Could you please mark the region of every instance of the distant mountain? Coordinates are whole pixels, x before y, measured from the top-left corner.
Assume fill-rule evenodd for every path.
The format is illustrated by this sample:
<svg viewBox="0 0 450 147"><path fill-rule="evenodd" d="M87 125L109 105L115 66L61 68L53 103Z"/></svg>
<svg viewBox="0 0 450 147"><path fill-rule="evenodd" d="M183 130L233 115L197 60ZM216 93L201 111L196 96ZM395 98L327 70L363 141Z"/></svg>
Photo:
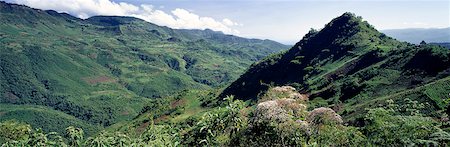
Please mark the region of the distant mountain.
<svg viewBox="0 0 450 147"><path fill-rule="evenodd" d="M73 125L84 128L90 134L103 127L135 117L145 105L152 102L151 98L159 98L168 96L186 89L206 89L225 85L236 79L252 63L259 60L272 53L278 52L289 47L282 44L268 40L248 39L209 30L178 30L160 26L133 17L103 16L95 16L85 20L77 18L67 14L30 8L26 6L0 2L0 120L15 119L27 122L36 127L41 127L48 131L63 131L66 126Z"/></svg>
<svg viewBox="0 0 450 147"><path fill-rule="evenodd" d="M449 50L450 48L450 42L444 43L436 43L432 42L428 44L430 44L437 45L448 48Z"/></svg>
<svg viewBox="0 0 450 147"><path fill-rule="evenodd" d="M252 65L250 69L223 91L221 97L234 94L237 99L257 101L258 96L272 86L290 85L296 87L302 93L308 94L310 98L310 103L331 105L348 121L358 120L367 108L373 107L390 99L398 101L405 99L416 100L420 102L427 102L433 106L427 108L429 113L447 108L448 95L450 91L450 50L434 45L416 45L398 41L378 31L365 21L351 13L346 13L334 19L319 31L312 30L299 42L286 52L270 56Z"/></svg>
<svg viewBox="0 0 450 147"><path fill-rule="evenodd" d="M427 42L436 42L440 43L445 42L450 42L450 27L448 28L441 28L439 29L435 28L425 29L421 28L407 29L396 29L382 30L380 31L384 33L387 35L395 38L401 41L404 41L416 44L420 43L423 40Z"/></svg>

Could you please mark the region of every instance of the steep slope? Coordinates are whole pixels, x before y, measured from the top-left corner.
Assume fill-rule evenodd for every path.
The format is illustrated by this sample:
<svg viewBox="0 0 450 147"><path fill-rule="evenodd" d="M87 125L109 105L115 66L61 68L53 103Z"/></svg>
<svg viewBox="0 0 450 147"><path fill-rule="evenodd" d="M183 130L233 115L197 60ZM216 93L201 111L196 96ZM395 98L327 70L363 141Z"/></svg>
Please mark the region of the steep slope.
<svg viewBox="0 0 450 147"><path fill-rule="evenodd" d="M151 98L161 98L186 89L206 89L227 84L237 78L251 63L260 59L269 54L285 48L282 44L265 40L247 39L223 34L219 32L192 30L176 30L155 25L136 18L127 17L97 16L84 20L62 13L34 9L24 6L0 2L0 102L15 108L19 105L26 104L44 106L45 109L27 109L27 111L44 111L53 109L72 116L79 122L88 123L94 127L108 126L123 120L128 120L136 116L144 106L152 102ZM62 131L69 124L71 119L62 119L67 121L58 126L54 118L49 117L48 122L54 122L58 129L43 127L49 131ZM23 119L24 117L16 117L33 125L43 126L38 120ZM9 113L0 109L0 114ZM52 111L45 114L57 114ZM0 115L1 119L7 115Z"/></svg>
<svg viewBox="0 0 450 147"><path fill-rule="evenodd" d="M346 13L334 19L319 31L312 30L299 42L287 52L270 56L252 65L248 71L224 90L221 96L234 95L241 100L255 100L260 92L267 90L270 86L283 85L292 85L304 93L308 93L312 103L325 101L329 105L333 106L338 111L349 119L353 119L360 114L364 112L366 107L372 107L389 99L403 99L407 98L424 102L428 102L435 107L430 110L440 110L445 108L447 104L446 100L450 91L449 81L450 69L450 51L442 47L431 45L414 45L397 41L379 32L361 18L350 13Z"/></svg>

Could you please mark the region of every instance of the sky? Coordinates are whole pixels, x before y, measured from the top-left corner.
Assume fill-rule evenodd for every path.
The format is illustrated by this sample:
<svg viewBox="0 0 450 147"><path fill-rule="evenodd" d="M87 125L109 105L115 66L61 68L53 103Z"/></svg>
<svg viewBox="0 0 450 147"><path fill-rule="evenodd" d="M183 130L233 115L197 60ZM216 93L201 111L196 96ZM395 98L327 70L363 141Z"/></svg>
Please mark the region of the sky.
<svg viewBox="0 0 450 147"><path fill-rule="evenodd" d="M84 19L96 15L133 16L160 25L178 29L204 29L208 28L213 30L244 37L274 40L286 44L293 44L301 39L311 28L320 29L332 19L343 14L345 12L352 12L366 20L378 30L390 29L413 28L441 28L450 27L450 0L431 1L429 0L398 0L5 0L8 2L26 5L35 8L47 10L51 9L60 12L65 12Z"/></svg>

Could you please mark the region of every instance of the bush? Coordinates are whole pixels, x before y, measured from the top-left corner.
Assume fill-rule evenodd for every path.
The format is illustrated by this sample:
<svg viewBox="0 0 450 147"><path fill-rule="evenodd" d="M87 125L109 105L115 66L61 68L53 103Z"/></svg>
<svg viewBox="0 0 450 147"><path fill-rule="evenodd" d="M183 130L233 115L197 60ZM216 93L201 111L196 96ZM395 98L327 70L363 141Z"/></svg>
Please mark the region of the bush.
<svg viewBox="0 0 450 147"><path fill-rule="evenodd" d="M310 124L314 126L329 125L339 125L343 123L343 121L340 115L339 115L333 110L329 108L320 107L322 108L317 108L311 111L308 116L307 119L307 120Z"/></svg>
<svg viewBox="0 0 450 147"><path fill-rule="evenodd" d="M192 129L186 134L184 134L185 143L192 146L197 145L202 145L213 146L221 144L225 144L227 142L236 135L243 129L246 128L246 120L239 111L245 106L243 102L238 100L233 102L233 97L228 97L224 99L227 101L227 106L224 108L219 108L206 113L205 113Z"/></svg>
<svg viewBox="0 0 450 147"><path fill-rule="evenodd" d="M0 143L4 143L9 141L20 140L24 140L29 138L31 136L29 136L32 131L32 129L30 125L25 124L14 121L8 121L0 123Z"/></svg>
<svg viewBox="0 0 450 147"><path fill-rule="evenodd" d="M365 118L365 127L363 127L363 132L368 138L368 143L375 145L382 146L406 146L423 144L425 142L422 140L428 140L431 134L440 130L435 127L439 124L431 118L413 114L414 115L396 115L395 109L376 108L374 109L370 109ZM391 102L390 108L396 107Z"/></svg>

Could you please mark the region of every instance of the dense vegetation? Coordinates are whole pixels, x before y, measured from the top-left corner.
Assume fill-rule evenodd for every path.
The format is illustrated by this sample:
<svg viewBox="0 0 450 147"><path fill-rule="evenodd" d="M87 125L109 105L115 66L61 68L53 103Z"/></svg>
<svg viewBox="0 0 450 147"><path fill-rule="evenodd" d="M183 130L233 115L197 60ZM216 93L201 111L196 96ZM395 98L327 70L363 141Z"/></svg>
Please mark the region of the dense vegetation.
<svg viewBox="0 0 450 147"><path fill-rule="evenodd" d="M239 100L235 100L231 97L224 98L224 106L211 109L199 115L190 116L187 120L176 123L156 123L152 121L139 133L129 128L123 131L103 131L93 137L85 138L82 129L69 126L64 134L53 133L46 133L39 129L34 130L28 125L12 121L0 122L0 142L5 146L31 145L46 146L359 146L363 145L372 146L446 146L450 141L450 134L445 131L449 124L447 116L438 121L429 117L424 116L420 111L430 104L404 99L404 105L398 105L392 100L387 100L386 104L372 109L368 109L368 113L364 116L364 127L347 126L339 115L332 109L323 107L308 109L310 103L307 96L297 93L292 86L273 87L259 98L263 100L254 106L250 106ZM155 107L161 110L162 106Z"/></svg>
<svg viewBox="0 0 450 147"><path fill-rule="evenodd" d="M222 95L233 95L242 100L257 100L258 94L272 85L291 85L310 96L312 102L335 108L339 114L343 115L345 120L354 124L359 124L366 112L365 108L375 108L379 103L383 104L387 99L391 99L399 103L406 98L423 103L427 102L431 105L425 113L430 116L437 117L436 111L444 111L448 104L450 89L450 59L450 50L438 46L426 44L416 45L397 41L379 32L361 18L350 13L346 13L334 19L319 31L312 30L299 42L287 52L268 57L259 62L252 65L250 69L226 89Z"/></svg>
<svg viewBox="0 0 450 147"><path fill-rule="evenodd" d="M0 120L15 119L29 123L35 127L42 128L46 131L57 131L61 134L67 126L83 127L88 136L102 128L116 123L134 118L144 107L152 103L152 98L162 98L187 89L202 89L217 88L227 84L234 80L252 63L272 53L277 52L287 47L274 41L253 39L247 39L208 30L176 30L155 25L136 18L127 17L97 16L84 20L62 13L34 9L24 6L0 2L0 102L2 106L0 110Z"/></svg>
<svg viewBox="0 0 450 147"><path fill-rule="evenodd" d="M423 43L418 45L398 41L379 32L361 18L351 13L346 13L334 19L321 30L312 30L288 51L280 52L285 46L269 40L246 39L208 30L176 30L159 26L131 17L97 16L84 20L62 13L32 9L27 7L0 2L0 85L0 145L5 146L447 146L450 142L449 126L450 60L450 50L435 45ZM246 73L237 78L249 66ZM223 90L231 81L235 81Z"/></svg>
<svg viewBox="0 0 450 147"><path fill-rule="evenodd" d="M449 50L450 48L450 43L447 42L443 43L432 43L434 42L430 43L430 44L437 45L448 48Z"/></svg>

